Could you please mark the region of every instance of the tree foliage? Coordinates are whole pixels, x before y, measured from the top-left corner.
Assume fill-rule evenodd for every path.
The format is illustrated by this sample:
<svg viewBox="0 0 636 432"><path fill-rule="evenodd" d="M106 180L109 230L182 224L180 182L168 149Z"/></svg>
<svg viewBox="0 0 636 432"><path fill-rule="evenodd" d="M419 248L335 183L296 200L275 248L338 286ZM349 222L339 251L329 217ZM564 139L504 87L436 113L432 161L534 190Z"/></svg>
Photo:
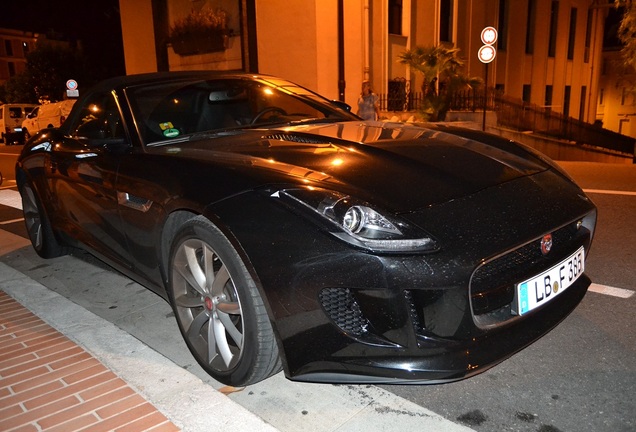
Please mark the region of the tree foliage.
<svg viewBox="0 0 636 432"><path fill-rule="evenodd" d="M11 77L0 90L0 103L38 103L38 101L33 88L33 84L26 74L22 73Z"/></svg>
<svg viewBox="0 0 636 432"><path fill-rule="evenodd" d="M86 85L92 84L85 59L81 51L64 46L51 44L43 44L26 55L26 67L23 72L12 77L5 83L3 94L3 101L9 103L37 103L46 98L52 102L62 100L65 93L67 80L74 79Z"/></svg>
<svg viewBox="0 0 636 432"><path fill-rule="evenodd" d="M623 9L623 16L618 31L618 36L623 45L621 51L623 59L625 65L630 67L636 72L636 2L629 0L616 0L616 6Z"/></svg>
<svg viewBox="0 0 636 432"><path fill-rule="evenodd" d="M450 99L455 92L476 87L482 83L481 78L469 78L464 71L465 62L459 55L459 49L440 45L433 47L424 47L418 46L399 55L400 62L408 65L423 76L424 80L422 89L425 95L424 104L424 112L430 120L437 121L443 120L450 105Z"/></svg>

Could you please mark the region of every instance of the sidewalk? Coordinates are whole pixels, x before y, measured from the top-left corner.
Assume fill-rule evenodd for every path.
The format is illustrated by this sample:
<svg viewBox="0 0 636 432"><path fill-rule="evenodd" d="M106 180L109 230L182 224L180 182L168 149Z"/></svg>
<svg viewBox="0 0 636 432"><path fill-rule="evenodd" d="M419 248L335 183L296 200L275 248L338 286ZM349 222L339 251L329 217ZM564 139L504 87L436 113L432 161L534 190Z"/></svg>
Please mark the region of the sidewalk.
<svg viewBox="0 0 636 432"><path fill-rule="evenodd" d="M0 291L0 395L0 429L5 431L30 429L35 430L80 430L90 426L92 430L117 430L124 427L129 430L175 431L179 429L115 374L80 347L41 320L4 292Z"/></svg>
<svg viewBox="0 0 636 432"><path fill-rule="evenodd" d="M246 430L257 432L276 431L273 427L232 400L110 323L89 312L0 262L0 431L80 431L195 431Z"/></svg>

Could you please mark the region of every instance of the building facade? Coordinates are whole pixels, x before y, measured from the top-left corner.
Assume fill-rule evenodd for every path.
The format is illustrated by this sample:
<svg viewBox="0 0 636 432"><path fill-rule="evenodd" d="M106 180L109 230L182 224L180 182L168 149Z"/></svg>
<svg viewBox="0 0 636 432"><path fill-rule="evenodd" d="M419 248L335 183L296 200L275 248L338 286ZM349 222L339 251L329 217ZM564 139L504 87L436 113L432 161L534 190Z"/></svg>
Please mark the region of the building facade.
<svg viewBox="0 0 636 432"><path fill-rule="evenodd" d="M160 70L211 69L241 70L282 76L334 99L341 99L355 107L363 79L372 81L376 93L387 93L392 80L402 80L412 89L422 88L422 78L399 62L400 53L418 46L436 46L442 44L458 48L465 61L467 76L487 78L487 85L513 97L591 123L596 121L602 61L602 39L608 1L591 0L237 0L120 0L122 25L127 74ZM191 13L205 8L226 10L228 14L228 32L222 50L184 55L176 53L170 34L175 22ZM497 29L496 58L487 66L478 60L478 50L482 46L481 33L487 25Z"/></svg>
<svg viewBox="0 0 636 432"><path fill-rule="evenodd" d="M0 29L0 85L4 84L8 79L23 72L26 66L26 55L35 48L36 43L39 36L37 33L8 29Z"/></svg>
<svg viewBox="0 0 636 432"><path fill-rule="evenodd" d="M604 128L632 137L636 137L636 96L634 92L636 88L636 74L633 69L625 68L620 52L615 50L607 50L604 54L599 90L597 113L597 120Z"/></svg>

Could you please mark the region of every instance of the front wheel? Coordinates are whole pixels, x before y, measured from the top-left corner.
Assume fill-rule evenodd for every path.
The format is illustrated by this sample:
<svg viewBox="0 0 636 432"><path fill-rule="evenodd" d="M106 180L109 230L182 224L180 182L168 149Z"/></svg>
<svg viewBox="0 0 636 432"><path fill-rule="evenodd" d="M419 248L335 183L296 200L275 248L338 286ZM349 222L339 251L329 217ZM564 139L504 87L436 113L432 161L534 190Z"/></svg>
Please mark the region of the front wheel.
<svg viewBox="0 0 636 432"><path fill-rule="evenodd" d="M261 296L245 265L232 245L216 226L203 217L197 217L185 223L176 234L171 246L169 295L179 327L187 345L199 364L213 377L220 382L237 387L256 383L279 371L281 364L275 337Z"/></svg>
<svg viewBox="0 0 636 432"><path fill-rule="evenodd" d="M43 258L52 258L61 256L67 254L67 248L58 241L54 233L47 215L42 206L36 193L29 183L25 182L20 188L23 212L26 227L29 238L35 251Z"/></svg>

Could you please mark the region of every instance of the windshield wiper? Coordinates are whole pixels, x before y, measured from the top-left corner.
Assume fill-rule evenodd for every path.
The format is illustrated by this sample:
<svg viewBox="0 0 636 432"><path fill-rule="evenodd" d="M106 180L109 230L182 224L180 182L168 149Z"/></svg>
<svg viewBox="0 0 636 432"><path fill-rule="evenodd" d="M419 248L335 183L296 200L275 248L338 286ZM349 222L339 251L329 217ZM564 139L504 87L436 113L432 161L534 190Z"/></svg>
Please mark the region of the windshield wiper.
<svg viewBox="0 0 636 432"><path fill-rule="evenodd" d="M181 137L160 141L153 141L145 145L148 147L160 146L178 144L189 140L189 136L181 136Z"/></svg>
<svg viewBox="0 0 636 432"><path fill-rule="evenodd" d="M335 123L343 121L347 121L347 119L341 118L310 118L306 119L291 121L285 123L291 126L308 124L331 123Z"/></svg>
<svg viewBox="0 0 636 432"><path fill-rule="evenodd" d="M213 138L227 136L235 135L240 133L246 127L242 126L237 127L233 127L229 128L206 131L197 132L193 133L188 136L190 141L195 140L207 138Z"/></svg>
<svg viewBox="0 0 636 432"><path fill-rule="evenodd" d="M156 141L146 144L149 147L170 145L202 139L229 136L239 134L243 131L249 129L269 128L282 125L290 126L294 126L325 123L335 123L348 120L344 118L305 118L305 119L289 121L277 121L269 123L262 123L237 126L233 126L228 128L197 132L171 139L160 141Z"/></svg>

